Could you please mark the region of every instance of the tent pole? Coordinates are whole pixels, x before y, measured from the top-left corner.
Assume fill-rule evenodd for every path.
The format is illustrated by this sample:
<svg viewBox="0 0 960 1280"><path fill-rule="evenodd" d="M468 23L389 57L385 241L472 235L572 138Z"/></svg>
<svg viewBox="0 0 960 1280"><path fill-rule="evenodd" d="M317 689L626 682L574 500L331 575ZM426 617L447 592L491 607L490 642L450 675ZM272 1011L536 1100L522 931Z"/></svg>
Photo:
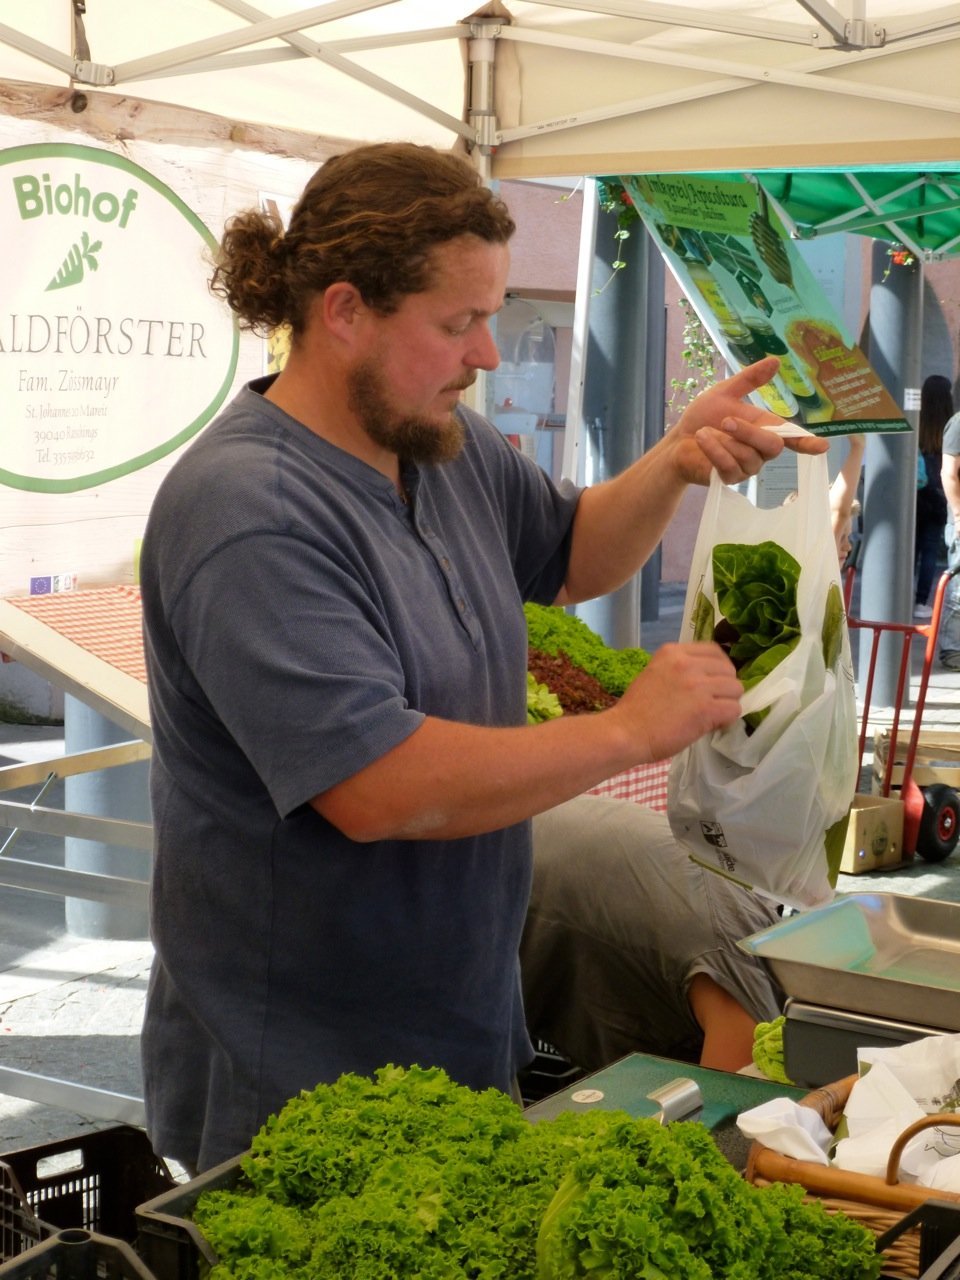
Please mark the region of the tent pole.
<svg viewBox="0 0 960 1280"><path fill-rule="evenodd" d="M599 206L596 181L590 177L584 180L583 207L580 238L566 418L564 429L561 476L577 484L584 484L583 472L585 423L583 413L583 402L590 305L590 299L593 289L595 246Z"/></svg>
<svg viewBox="0 0 960 1280"><path fill-rule="evenodd" d="M489 180L496 128L496 115L494 99L494 87L496 43L493 37L483 34L483 25L476 29L481 33L472 37L467 42L468 58L468 99L466 112L467 120L473 132L474 143L472 149L474 163L485 178Z"/></svg>
<svg viewBox="0 0 960 1280"><path fill-rule="evenodd" d="M120 766L68 776L65 781L65 808L83 813L117 817L143 823L150 823L149 762L144 760ZM101 939L143 939L149 936L147 909L112 902L67 896L65 904L66 932L79 937ZM86 836L66 836L64 840L64 866L72 870L147 882L150 878L151 856L148 851L115 846ZM68 755L128 741L129 733L69 693L64 700L65 749Z"/></svg>

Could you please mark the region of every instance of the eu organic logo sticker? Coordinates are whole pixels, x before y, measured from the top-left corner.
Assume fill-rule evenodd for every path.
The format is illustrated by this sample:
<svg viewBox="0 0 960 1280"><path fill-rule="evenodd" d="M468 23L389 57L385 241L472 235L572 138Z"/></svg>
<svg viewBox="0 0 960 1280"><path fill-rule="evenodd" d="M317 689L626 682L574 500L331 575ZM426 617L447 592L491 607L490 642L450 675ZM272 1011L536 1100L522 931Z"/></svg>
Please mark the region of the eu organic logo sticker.
<svg viewBox="0 0 960 1280"><path fill-rule="evenodd" d="M103 484L164 457L200 431L218 410L233 383L238 355L238 332L230 312L208 292L209 252L216 244L207 228L174 192L142 168L111 152L70 144L43 144L0 151L0 218L6 246L4 303L0 309L0 402L4 406L0 485L41 492L69 492Z"/></svg>

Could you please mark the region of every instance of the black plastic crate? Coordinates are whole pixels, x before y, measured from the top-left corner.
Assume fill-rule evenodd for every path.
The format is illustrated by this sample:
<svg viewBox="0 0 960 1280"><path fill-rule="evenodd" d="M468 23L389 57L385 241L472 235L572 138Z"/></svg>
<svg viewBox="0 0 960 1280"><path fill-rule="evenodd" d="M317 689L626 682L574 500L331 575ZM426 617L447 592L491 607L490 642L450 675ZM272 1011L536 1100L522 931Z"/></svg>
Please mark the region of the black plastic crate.
<svg viewBox="0 0 960 1280"><path fill-rule="evenodd" d="M136 1213L138 1229L135 1251L146 1265L151 1280L203 1280L219 1259L191 1218L198 1199L206 1191L235 1188L242 1175L239 1157L211 1169L140 1206ZM960 1280L960 1204L930 1200L906 1215L877 1241L878 1252L911 1227L920 1226L920 1280ZM8 1272L0 1266L0 1280L5 1280ZM883 1280L898 1280L897 1276L885 1274ZM45 1273L24 1272L26 1277ZM82 1272L82 1280L94 1274ZM57 1275L57 1280L69 1280L66 1276Z"/></svg>
<svg viewBox="0 0 960 1280"><path fill-rule="evenodd" d="M156 1157L144 1132L129 1126L119 1126L0 1155L0 1200L2 1204L2 1257L5 1261L59 1230L78 1229L131 1243L136 1235L136 1206L177 1185L166 1165Z"/></svg>
<svg viewBox="0 0 960 1280"><path fill-rule="evenodd" d="M0 1162L0 1261L16 1257L27 1249L39 1243L49 1235L53 1229L39 1220L30 1208L25 1195L11 1169Z"/></svg>
<svg viewBox="0 0 960 1280"><path fill-rule="evenodd" d="M0 1276L5 1280L156 1280L127 1242L79 1229L69 1229L57 1233L13 1259L0 1265Z"/></svg>
<svg viewBox="0 0 960 1280"><path fill-rule="evenodd" d="M918 1280L958 1280L960 1276L960 1203L930 1199L907 1213L897 1224L878 1236L877 1244L878 1252L888 1248L899 1236L912 1229L920 1227Z"/></svg>
<svg viewBox="0 0 960 1280"><path fill-rule="evenodd" d="M217 1261L216 1254L192 1220L193 1210L201 1194L210 1190L233 1189L241 1178L240 1156L201 1173L190 1181L163 1193L138 1207L136 1211L136 1251L158 1280L200 1280Z"/></svg>

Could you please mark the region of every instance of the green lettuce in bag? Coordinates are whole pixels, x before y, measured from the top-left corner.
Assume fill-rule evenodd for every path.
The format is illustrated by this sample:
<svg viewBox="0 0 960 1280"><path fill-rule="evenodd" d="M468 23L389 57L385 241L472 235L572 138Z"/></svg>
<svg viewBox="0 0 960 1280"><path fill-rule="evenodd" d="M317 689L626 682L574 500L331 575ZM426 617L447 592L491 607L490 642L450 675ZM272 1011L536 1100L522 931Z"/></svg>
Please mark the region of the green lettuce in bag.
<svg viewBox="0 0 960 1280"><path fill-rule="evenodd" d="M714 586L721 620L715 629L714 638L727 650L746 689L750 688L775 668L796 647L801 633L797 605L797 589L801 565L778 543L767 541L759 544L721 543L713 551Z"/></svg>
<svg viewBox="0 0 960 1280"><path fill-rule="evenodd" d="M797 606L797 590L801 568L797 560L779 544L768 540L758 544L720 543L713 548L712 565L719 620L705 595L698 601L696 639L713 639L727 652L745 689L753 687L790 654L799 642L801 632ZM744 717L749 732L764 718L765 710Z"/></svg>

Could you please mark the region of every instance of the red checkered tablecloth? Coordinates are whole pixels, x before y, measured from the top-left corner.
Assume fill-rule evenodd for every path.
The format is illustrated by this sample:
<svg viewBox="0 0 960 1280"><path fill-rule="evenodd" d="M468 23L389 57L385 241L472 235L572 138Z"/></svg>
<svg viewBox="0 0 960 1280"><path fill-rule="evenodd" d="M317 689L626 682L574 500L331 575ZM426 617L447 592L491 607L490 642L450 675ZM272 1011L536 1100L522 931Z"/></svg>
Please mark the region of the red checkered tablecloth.
<svg viewBox="0 0 960 1280"><path fill-rule="evenodd" d="M671 761L665 760L646 765L636 766L609 779L590 789L587 793L615 799L630 800L659 812L667 812L667 783Z"/></svg>

